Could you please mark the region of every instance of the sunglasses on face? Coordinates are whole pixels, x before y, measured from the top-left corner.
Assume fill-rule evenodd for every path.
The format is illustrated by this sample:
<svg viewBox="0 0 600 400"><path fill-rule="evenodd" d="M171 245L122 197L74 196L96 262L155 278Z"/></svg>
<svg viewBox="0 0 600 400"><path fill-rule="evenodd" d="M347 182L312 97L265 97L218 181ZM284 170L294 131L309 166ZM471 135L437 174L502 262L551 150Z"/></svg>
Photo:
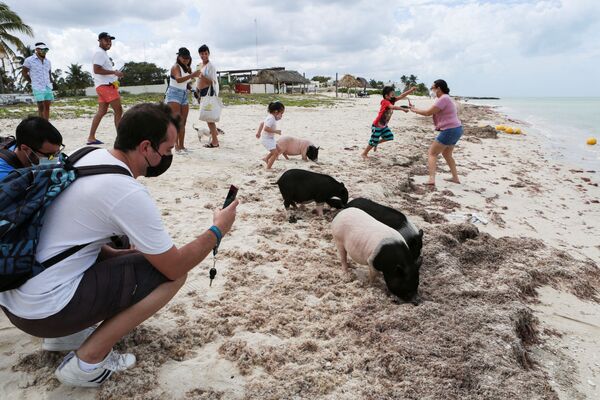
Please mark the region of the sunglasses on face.
<svg viewBox="0 0 600 400"><path fill-rule="evenodd" d="M60 156L65 147L65 145L63 144L61 144L58 151L54 153L45 153L38 150L33 150L36 154L36 155L45 157L49 160L52 160Z"/></svg>

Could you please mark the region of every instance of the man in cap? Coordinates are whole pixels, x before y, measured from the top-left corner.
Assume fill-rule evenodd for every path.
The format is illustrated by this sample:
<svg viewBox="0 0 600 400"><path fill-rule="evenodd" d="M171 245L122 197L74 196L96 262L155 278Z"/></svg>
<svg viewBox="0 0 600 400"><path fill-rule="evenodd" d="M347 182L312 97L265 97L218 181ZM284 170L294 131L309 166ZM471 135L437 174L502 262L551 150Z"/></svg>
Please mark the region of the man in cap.
<svg viewBox="0 0 600 400"><path fill-rule="evenodd" d="M103 142L97 139L95 135L99 124L103 117L107 113L109 105L113 108L115 128L119 124L123 111L118 90L118 78L123 77L123 73L114 69L114 63L107 53L112 45L112 41L116 38L105 32L98 34L99 47L94 54L93 59L93 75L96 91L98 95L98 110L93 119L88 139L86 144L102 144Z"/></svg>
<svg viewBox="0 0 600 400"><path fill-rule="evenodd" d="M38 115L47 120L49 119L50 105L54 98L52 90L53 83L51 73L51 64L46 55L49 49L44 42L37 42L35 45L35 54L25 59L22 70L22 75L27 81L31 83L33 94L38 106Z"/></svg>

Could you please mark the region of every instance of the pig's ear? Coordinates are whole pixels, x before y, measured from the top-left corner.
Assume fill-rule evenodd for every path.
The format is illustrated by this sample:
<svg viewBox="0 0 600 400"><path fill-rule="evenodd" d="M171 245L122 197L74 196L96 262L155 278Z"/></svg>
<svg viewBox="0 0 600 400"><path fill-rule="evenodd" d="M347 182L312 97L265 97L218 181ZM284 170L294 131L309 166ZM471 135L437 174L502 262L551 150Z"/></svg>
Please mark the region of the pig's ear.
<svg viewBox="0 0 600 400"><path fill-rule="evenodd" d="M420 238L424 237L423 236L423 230L421 229L420 228L418 233Z"/></svg>

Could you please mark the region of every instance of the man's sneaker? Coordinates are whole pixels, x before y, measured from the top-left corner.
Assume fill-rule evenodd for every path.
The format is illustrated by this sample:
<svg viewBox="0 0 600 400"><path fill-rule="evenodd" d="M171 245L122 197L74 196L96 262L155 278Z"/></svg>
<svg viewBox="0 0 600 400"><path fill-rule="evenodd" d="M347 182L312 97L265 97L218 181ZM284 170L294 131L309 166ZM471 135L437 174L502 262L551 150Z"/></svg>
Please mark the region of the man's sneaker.
<svg viewBox="0 0 600 400"><path fill-rule="evenodd" d="M121 354L111 351L101 363L99 367L90 372L86 372L80 369L77 355L73 352L69 353L64 359L55 372L56 377L61 383L72 386L89 387L98 387L107 379L111 376L113 372L125 370L134 366L136 362L135 356L129 353Z"/></svg>
<svg viewBox="0 0 600 400"><path fill-rule="evenodd" d="M83 343L94 331L96 327L90 327L71 335L63 337L55 338L44 338L42 342L42 349L48 351L68 351L77 350Z"/></svg>

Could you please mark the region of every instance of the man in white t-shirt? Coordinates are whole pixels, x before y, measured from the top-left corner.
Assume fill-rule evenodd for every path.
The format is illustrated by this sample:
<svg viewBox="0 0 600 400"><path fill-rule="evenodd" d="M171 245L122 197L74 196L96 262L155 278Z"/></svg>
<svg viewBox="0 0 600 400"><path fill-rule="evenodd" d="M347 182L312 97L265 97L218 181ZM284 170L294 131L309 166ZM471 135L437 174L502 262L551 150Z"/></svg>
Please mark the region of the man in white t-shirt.
<svg viewBox="0 0 600 400"><path fill-rule="evenodd" d="M99 149L91 152L76 162L75 166L98 165L119 165L132 174L107 174L82 177L71 184L48 208L43 218L36 259L41 263L78 245L85 245L70 256L46 269L16 289L0 292L0 305L11 322L18 328L32 335L45 338L42 347L47 350L61 351L76 350L67 355L56 371L57 378L64 384L88 387L98 386L114 372L132 367L136 363L134 354L118 354L111 349L120 339L167 304L183 285L189 271L204 259L230 229L235 219L237 200L225 209L214 211L213 226L185 246L177 248L164 228L159 211L145 186L136 180L137 176L156 177L169 168L177 135L179 119L172 116L170 108L164 104L138 104L125 113L118 128L114 146L111 150ZM116 250L108 247L109 237L126 234L136 250Z"/></svg>
<svg viewBox="0 0 600 400"><path fill-rule="evenodd" d="M117 127L123 113L118 87L118 78L125 76L122 72L114 69L114 63L107 53L112 45L112 41L116 38L105 32L98 34L99 47L93 55L93 74L94 82L98 98L98 110L93 119L88 139L87 144L100 144L104 143L96 138L96 131L103 117L107 113L109 104L113 110L115 127Z"/></svg>
<svg viewBox="0 0 600 400"><path fill-rule="evenodd" d="M37 42L35 45L35 54L25 59L22 70L22 75L24 79L31 83L32 91L38 106L38 116L47 120L49 120L50 105L54 98L52 90L53 86L51 71L51 61L45 57L49 49L44 42Z"/></svg>
<svg viewBox="0 0 600 400"><path fill-rule="evenodd" d="M218 92L218 80L216 70L213 64L209 61L210 51L207 45L200 46L198 50L202 63L198 65L201 72L197 87L199 95L199 102L201 98L207 96L211 96ZM208 148L215 148L219 147L217 123L211 122L207 122L208 127L211 135L211 142L204 146Z"/></svg>

